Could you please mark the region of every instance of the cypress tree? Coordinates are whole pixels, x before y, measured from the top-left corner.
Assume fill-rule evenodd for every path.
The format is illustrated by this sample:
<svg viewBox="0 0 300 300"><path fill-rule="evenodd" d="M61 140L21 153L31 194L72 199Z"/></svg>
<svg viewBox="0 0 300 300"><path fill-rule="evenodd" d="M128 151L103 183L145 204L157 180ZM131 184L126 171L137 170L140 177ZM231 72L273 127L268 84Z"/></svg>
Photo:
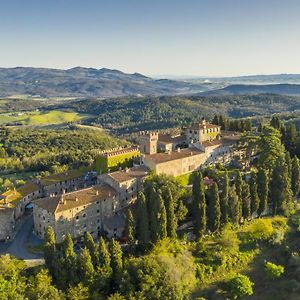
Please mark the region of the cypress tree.
<svg viewBox="0 0 300 300"><path fill-rule="evenodd" d="M298 141L298 135L296 127L294 123L293 123L288 126L287 125L286 131L285 146L289 153L293 156L296 154L296 150Z"/></svg>
<svg viewBox="0 0 300 300"><path fill-rule="evenodd" d="M176 238L176 234L177 224L175 216L174 207L174 202L173 197L171 191L169 187L166 188L165 197L165 204L167 216L167 233L168 237L173 238L171 239Z"/></svg>
<svg viewBox="0 0 300 300"><path fill-rule="evenodd" d="M111 261L110 254L107 248L107 246L104 239L101 237L100 237L98 245L99 264L100 267L103 273L110 274L112 270L110 265Z"/></svg>
<svg viewBox="0 0 300 300"><path fill-rule="evenodd" d="M95 267L99 265L99 259L97 245L96 245L92 236L89 232L86 232L84 238L84 247L86 247L88 249L92 259L93 265Z"/></svg>
<svg viewBox="0 0 300 300"><path fill-rule="evenodd" d="M258 170L257 179L257 187L259 199L259 203L258 214L260 216L263 214L267 207L268 201L269 186L269 182L267 170L263 169L265 168L261 168Z"/></svg>
<svg viewBox="0 0 300 300"><path fill-rule="evenodd" d="M241 200L242 196L242 188L243 182L241 172L239 170L236 172L235 185L236 193L240 200Z"/></svg>
<svg viewBox="0 0 300 300"><path fill-rule="evenodd" d="M163 239L167 237L167 216L163 198L162 197L160 192L158 195L159 206L158 217L158 226L159 224L157 235L158 239Z"/></svg>
<svg viewBox="0 0 300 300"><path fill-rule="evenodd" d="M229 188L229 183L228 172L226 169L225 171L222 182L222 191L220 195L220 199L221 217L221 224L225 225L228 221L228 206Z"/></svg>
<svg viewBox="0 0 300 300"><path fill-rule="evenodd" d="M257 179L256 173L254 172L251 173L250 184L250 193L251 211L251 215L258 212L260 201L258 194Z"/></svg>
<svg viewBox="0 0 300 300"><path fill-rule="evenodd" d="M63 243L63 248L64 266L64 270L65 270L67 275L66 277L67 285L71 285L76 283L78 279L77 276L77 256L74 250L74 246L72 238L70 234L68 233Z"/></svg>
<svg viewBox="0 0 300 300"><path fill-rule="evenodd" d="M233 185L229 190L229 202L228 200L229 206L228 204L229 210L229 217L232 223L237 225L240 221L242 215L241 210L241 204L239 198L236 193L235 185Z"/></svg>
<svg viewBox="0 0 300 300"><path fill-rule="evenodd" d="M119 242L113 239L110 241L109 248L109 249L111 257L111 263L110 263L112 271L112 275L113 283L118 285L120 284L123 268L123 253L120 245Z"/></svg>
<svg viewBox="0 0 300 300"><path fill-rule="evenodd" d="M52 227L48 227L46 230L44 238L44 253L45 263L51 274L54 275L55 271L54 270L54 264L58 255L57 256L56 241L55 234Z"/></svg>
<svg viewBox="0 0 300 300"><path fill-rule="evenodd" d="M85 285L89 285L92 281L94 276L94 268L89 250L85 247L81 252L78 258L78 266L80 281L82 281Z"/></svg>
<svg viewBox="0 0 300 300"><path fill-rule="evenodd" d="M276 129L277 129L279 130L281 126L281 122L278 117L274 116L273 116L271 120L270 125Z"/></svg>
<svg viewBox="0 0 300 300"><path fill-rule="evenodd" d="M298 196L300 189L300 167L299 160L295 155L292 161L291 181L292 191L293 189L293 194L296 198Z"/></svg>
<svg viewBox="0 0 300 300"><path fill-rule="evenodd" d="M212 124L219 125L219 119L218 115L215 115L212 121Z"/></svg>
<svg viewBox="0 0 300 300"><path fill-rule="evenodd" d="M291 178L292 174L292 162L291 157L289 152L286 152L285 157L285 162L287 167L288 173L289 178Z"/></svg>
<svg viewBox="0 0 300 300"><path fill-rule="evenodd" d="M156 243L159 238L160 223L159 220L160 209L159 196L157 192L156 194L152 193L150 201L151 201L152 205L151 204L150 219L150 235L151 241L152 243Z"/></svg>
<svg viewBox="0 0 300 300"><path fill-rule="evenodd" d="M208 222L209 228L211 232L217 231L220 227L220 222L221 212L219 199L218 188L217 183L213 183L213 184L209 191L208 212Z"/></svg>
<svg viewBox="0 0 300 300"><path fill-rule="evenodd" d="M251 209L250 194L250 190L249 185L245 182L243 182L242 189L242 215L245 220L246 220L250 217L251 213Z"/></svg>
<svg viewBox="0 0 300 300"><path fill-rule="evenodd" d="M135 244L135 233L134 220L133 215L131 209L128 209L127 211L127 215L125 227L125 236L127 240L128 245L132 248Z"/></svg>
<svg viewBox="0 0 300 300"><path fill-rule="evenodd" d="M137 238L140 244L144 247L149 244L150 239L149 222L148 217L146 200L145 195L141 192L140 191L138 198L137 216L136 229Z"/></svg>
<svg viewBox="0 0 300 300"><path fill-rule="evenodd" d="M271 190L271 198L272 202L273 214L283 214L287 216L290 214L293 209L293 194L291 189L291 185L290 178L288 172L288 168L283 157L279 157L276 162L275 166L272 173Z"/></svg>
<svg viewBox="0 0 300 300"><path fill-rule="evenodd" d="M193 188L193 204L194 226L194 232L197 237L202 237L204 234L206 230L206 206L205 189L201 172L197 172L194 177Z"/></svg>

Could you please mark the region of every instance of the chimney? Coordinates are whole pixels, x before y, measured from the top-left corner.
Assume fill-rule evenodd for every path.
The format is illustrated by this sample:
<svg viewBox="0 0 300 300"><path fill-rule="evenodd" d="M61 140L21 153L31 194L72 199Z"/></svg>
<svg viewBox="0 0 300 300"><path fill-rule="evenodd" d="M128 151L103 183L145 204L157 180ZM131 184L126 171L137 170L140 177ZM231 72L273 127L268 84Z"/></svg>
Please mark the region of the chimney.
<svg viewBox="0 0 300 300"><path fill-rule="evenodd" d="M96 190L96 196L99 196L99 192L100 191Z"/></svg>
<svg viewBox="0 0 300 300"><path fill-rule="evenodd" d="M181 152L181 148L179 146L177 149L178 154L179 153Z"/></svg>
<svg viewBox="0 0 300 300"><path fill-rule="evenodd" d="M78 202L78 200L79 200L77 196L75 196L75 201Z"/></svg>
<svg viewBox="0 0 300 300"><path fill-rule="evenodd" d="M60 202L61 204L65 204L65 201L62 195L60 198Z"/></svg>

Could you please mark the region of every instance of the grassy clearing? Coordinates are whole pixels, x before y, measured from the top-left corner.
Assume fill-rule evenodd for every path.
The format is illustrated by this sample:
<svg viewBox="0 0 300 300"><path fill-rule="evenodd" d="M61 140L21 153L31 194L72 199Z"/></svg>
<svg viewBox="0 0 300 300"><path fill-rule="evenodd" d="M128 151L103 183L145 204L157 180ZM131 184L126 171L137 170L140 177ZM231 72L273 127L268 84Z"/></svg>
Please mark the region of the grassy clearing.
<svg viewBox="0 0 300 300"><path fill-rule="evenodd" d="M81 114L74 112L70 112L64 111L54 110L47 112L36 111L28 112L19 112L0 114L0 125L10 123L10 124L17 123L25 125L42 125L55 124L59 124L77 121L81 120L90 116Z"/></svg>

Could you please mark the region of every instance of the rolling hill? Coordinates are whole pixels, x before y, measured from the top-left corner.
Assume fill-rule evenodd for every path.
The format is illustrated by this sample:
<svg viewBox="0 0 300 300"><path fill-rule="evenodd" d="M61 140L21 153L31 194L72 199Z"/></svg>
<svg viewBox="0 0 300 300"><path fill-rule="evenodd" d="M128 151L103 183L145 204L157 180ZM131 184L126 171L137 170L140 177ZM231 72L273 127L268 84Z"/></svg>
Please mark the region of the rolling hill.
<svg viewBox="0 0 300 300"><path fill-rule="evenodd" d="M204 96L211 96L234 95L245 95L270 94L274 94L294 96L300 96L300 84L270 84L262 85L264 84L256 85L238 84L234 84L223 88L209 91L202 92L201 95Z"/></svg>
<svg viewBox="0 0 300 300"><path fill-rule="evenodd" d="M172 95L196 93L205 90L203 85L179 81L164 79L160 79L156 80L138 73L129 74L116 70L112 70L104 68L100 69L77 67L68 70L39 68L30 68L19 67L15 68L0 68L0 97L5 97L13 95L36 95L40 97L75 97L79 98L92 97L114 97L130 95L140 96L141 95Z"/></svg>

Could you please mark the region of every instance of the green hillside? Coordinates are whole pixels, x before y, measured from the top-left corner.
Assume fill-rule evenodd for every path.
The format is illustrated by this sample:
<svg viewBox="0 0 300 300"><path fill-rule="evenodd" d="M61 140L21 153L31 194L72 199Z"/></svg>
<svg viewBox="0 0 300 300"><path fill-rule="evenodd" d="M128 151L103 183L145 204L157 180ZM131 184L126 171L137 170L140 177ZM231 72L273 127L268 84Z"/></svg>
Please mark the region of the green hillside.
<svg viewBox="0 0 300 300"><path fill-rule="evenodd" d="M18 124L29 125L39 125L58 124L78 121L88 117L87 115L80 114L76 112L71 112L56 110L45 112L38 111L26 112L19 112L0 114L0 124L8 124L13 125L14 123Z"/></svg>

